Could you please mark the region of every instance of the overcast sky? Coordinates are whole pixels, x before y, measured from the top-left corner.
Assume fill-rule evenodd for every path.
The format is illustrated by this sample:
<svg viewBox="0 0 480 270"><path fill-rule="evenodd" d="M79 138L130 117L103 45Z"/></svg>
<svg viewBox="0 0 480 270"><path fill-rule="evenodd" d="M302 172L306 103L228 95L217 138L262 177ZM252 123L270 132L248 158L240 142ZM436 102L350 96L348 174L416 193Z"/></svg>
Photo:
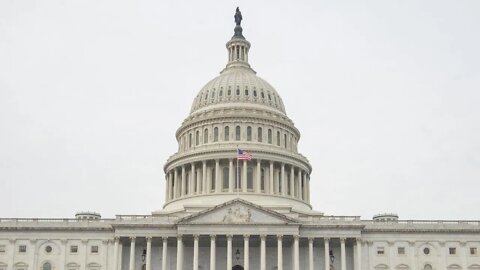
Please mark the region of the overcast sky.
<svg viewBox="0 0 480 270"><path fill-rule="evenodd" d="M244 36L251 42L250 63L260 76L272 84L283 98L288 114L302 134L299 149L312 163L312 205L317 210L336 215L361 215L364 219L381 212L396 212L404 219L480 219L480 9L480 1L421 1L413 0L383 1L219 1L23 0L1 0L0 5L0 217L72 217L79 210L98 211L106 218L119 214L146 214L162 208L164 200L164 163L177 149L174 133L189 112L191 103L199 90L225 66L227 58L225 44L233 34L235 6L240 5L243 15Z"/></svg>

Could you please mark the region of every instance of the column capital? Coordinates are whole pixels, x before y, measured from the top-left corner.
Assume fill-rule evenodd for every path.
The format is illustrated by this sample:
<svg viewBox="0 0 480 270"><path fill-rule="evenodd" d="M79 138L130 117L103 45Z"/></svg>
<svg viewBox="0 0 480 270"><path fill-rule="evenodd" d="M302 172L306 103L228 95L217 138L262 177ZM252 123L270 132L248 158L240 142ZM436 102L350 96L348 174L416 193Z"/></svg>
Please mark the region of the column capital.
<svg viewBox="0 0 480 270"><path fill-rule="evenodd" d="M260 237L260 239L264 241L266 239L267 235L263 234L261 234Z"/></svg>
<svg viewBox="0 0 480 270"><path fill-rule="evenodd" d="M177 236L177 240L182 240L183 235L182 234L178 234Z"/></svg>
<svg viewBox="0 0 480 270"><path fill-rule="evenodd" d="M294 240L299 240L300 236L301 235L293 235Z"/></svg>
<svg viewBox="0 0 480 270"><path fill-rule="evenodd" d="M204 165L206 165L207 161L205 160L203 160L202 163Z"/></svg>
<svg viewBox="0 0 480 270"><path fill-rule="evenodd" d="M344 244L346 240L346 238L345 237L341 237L340 240L340 242Z"/></svg>
<svg viewBox="0 0 480 270"><path fill-rule="evenodd" d="M276 236L278 240L282 240L283 239L283 235L278 235Z"/></svg>
<svg viewBox="0 0 480 270"><path fill-rule="evenodd" d="M194 240L198 241L199 237L199 235L198 234L194 234L193 236Z"/></svg>
<svg viewBox="0 0 480 270"><path fill-rule="evenodd" d="M363 242L364 241L360 238L356 238L355 241L356 243L361 245Z"/></svg>
<svg viewBox="0 0 480 270"><path fill-rule="evenodd" d="M135 242L136 241L136 237L134 236L130 236L132 237L129 237L131 241L131 242Z"/></svg>
<svg viewBox="0 0 480 270"><path fill-rule="evenodd" d="M330 238L326 237L324 237L324 242L327 243L330 241Z"/></svg>
<svg viewBox="0 0 480 270"><path fill-rule="evenodd" d="M212 234L210 236L211 241L212 240L216 240L216 235Z"/></svg>
<svg viewBox="0 0 480 270"><path fill-rule="evenodd" d="M308 237L308 241L311 242L313 242L315 238L316 237Z"/></svg>
<svg viewBox="0 0 480 270"><path fill-rule="evenodd" d="M152 237L151 236L147 236L145 237L147 241L147 242L151 242L152 241Z"/></svg>
<svg viewBox="0 0 480 270"><path fill-rule="evenodd" d="M248 234L244 234L243 237L246 241L247 240L250 238L250 235Z"/></svg>
<svg viewBox="0 0 480 270"><path fill-rule="evenodd" d="M115 242L119 242L120 241L120 237L118 236L114 236L114 238L113 238Z"/></svg>
<svg viewBox="0 0 480 270"><path fill-rule="evenodd" d="M228 240L232 240L233 236L234 235L228 234L226 235L227 239Z"/></svg>
<svg viewBox="0 0 480 270"><path fill-rule="evenodd" d="M162 236L161 239L162 237L162 241L168 241L168 236Z"/></svg>

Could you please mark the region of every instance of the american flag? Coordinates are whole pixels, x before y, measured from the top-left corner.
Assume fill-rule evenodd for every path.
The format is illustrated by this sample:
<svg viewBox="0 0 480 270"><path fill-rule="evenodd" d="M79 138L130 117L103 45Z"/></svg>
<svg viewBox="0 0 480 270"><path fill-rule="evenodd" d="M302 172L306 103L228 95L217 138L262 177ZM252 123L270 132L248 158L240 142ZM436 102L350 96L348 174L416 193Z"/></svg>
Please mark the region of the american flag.
<svg viewBox="0 0 480 270"><path fill-rule="evenodd" d="M250 160L252 159L252 155L248 152L244 150L238 149L237 150L237 159L240 160Z"/></svg>

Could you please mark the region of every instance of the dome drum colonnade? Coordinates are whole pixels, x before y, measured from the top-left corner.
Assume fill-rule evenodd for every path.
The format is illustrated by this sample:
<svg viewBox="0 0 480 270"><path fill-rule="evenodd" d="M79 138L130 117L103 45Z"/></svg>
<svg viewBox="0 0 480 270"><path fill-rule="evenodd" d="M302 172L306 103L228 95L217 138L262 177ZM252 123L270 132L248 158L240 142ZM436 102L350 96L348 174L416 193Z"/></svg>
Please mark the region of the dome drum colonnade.
<svg viewBox="0 0 480 270"><path fill-rule="evenodd" d="M189 205L213 205L233 199L238 195L253 202L270 206L291 206L298 210L310 210L310 174L312 169L307 159L298 152L297 145L300 137L300 133L286 114L283 101L274 88L264 80L258 77L248 62L248 54L251 44L243 37L241 25L237 24L234 36L226 45L228 52L228 63L218 76L206 84L195 98L190 113L176 133L178 144L178 152L169 158L164 167L166 175L166 202L163 208L168 211L180 210ZM250 161L241 161L237 164L237 148L249 151L254 158Z"/></svg>
<svg viewBox="0 0 480 270"><path fill-rule="evenodd" d="M171 264L171 260L175 260L176 270L185 270L187 260L191 262L193 270L198 270L200 265L199 254L201 248L209 248L209 270L217 269L218 255L226 256L226 269L232 269L235 259L242 265L243 269L248 270L258 263L259 270L267 270L267 248L275 250L277 270L287 269L300 270L300 266L310 270L314 269L314 262L319 251L316 249L323 249L323 257L324 269L332 269L334 254L340 253L340 270L347 270L347 252L353 257L353 270L361 270L362 240L358 238L338 237L301 237L297 234L291 235L278 234L274 235L268 234L252 235L248 234L238 235L229 234L221 235L215 234L203 235L195 234L193 235L178 235L174 237L165 236L161 237L116 237L114 243L114 262L113 269L118 269L122 265L121 254L124 247L129 249L129 270L135 270L135 264L137 254L136 249L137 243L145 246L142 256L145 256L145 270L152 270L152 242L159 240L161 255L162 269L167 269ZM292 265L285 265L287 254L287 249L291 249ZM187 247L193 249L193 258L185 258L184 254ZM234 248L238 250L235 254L239 254L242 248L243 258L234 258ZM249 249L259 249L258 253L252 254ZM301 259L300 250L308 254ZM176 250L173 256L171 249ZM259 258L255 258L258 254Z"/></svg>

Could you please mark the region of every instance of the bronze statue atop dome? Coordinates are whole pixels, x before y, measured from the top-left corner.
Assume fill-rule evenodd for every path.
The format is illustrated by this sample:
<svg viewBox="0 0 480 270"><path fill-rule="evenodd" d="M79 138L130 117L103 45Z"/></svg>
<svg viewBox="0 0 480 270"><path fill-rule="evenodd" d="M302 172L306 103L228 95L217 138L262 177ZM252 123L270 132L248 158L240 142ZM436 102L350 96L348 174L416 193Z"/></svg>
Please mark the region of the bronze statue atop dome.
<svg viewBox="0 0 480 270"><path fill-rule="evenodd" d="M241 12L239 9L239 7L237 7L236 10L236 12L234 16L235 22L237 26L240 26L241 24L242 18L243 20Z"/></svg>

